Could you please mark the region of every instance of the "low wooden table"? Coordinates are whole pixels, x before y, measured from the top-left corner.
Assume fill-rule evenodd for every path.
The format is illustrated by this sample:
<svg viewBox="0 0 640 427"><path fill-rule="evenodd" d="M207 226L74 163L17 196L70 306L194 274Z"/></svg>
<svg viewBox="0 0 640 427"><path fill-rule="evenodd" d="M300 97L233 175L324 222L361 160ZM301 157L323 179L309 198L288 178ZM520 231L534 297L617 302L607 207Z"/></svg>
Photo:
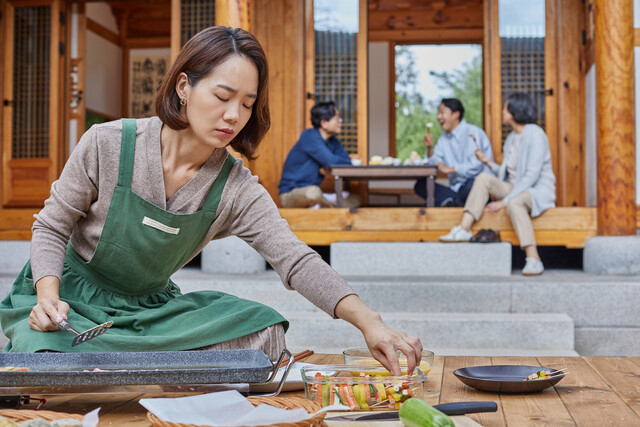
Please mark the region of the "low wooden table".
<svg viewBox="0 0 640 427"><path fill-rule="evenodd" d="M426 207L434 207L435 203L435 180L438 170L436 166L422 165L424 166L390 166L376 165L370 166L368 165L362 166L337 165L331 167L330 170L335 179L335 190L337 198L336 207L341 207L343 203L342 192L344 188L344 181L353 180L401 180L422 178L426 178Z"/></svg>
<svg viewBox="0 0 640 427"><path fill-rule="evenodd" d="M542 425L567 426L640 426L640 357L450 357L436 356L433 366L425 385L425 400L431 404L473 400L498 402L498 412L467 415L482 426L505 426ZM556 369L567 368L570 373L555 386L538 393L509 395L477 391L461 383L452 373L456 369L464 367L502 364L538 365ZM160 397L160 395L123 394L44 395L48 402L41 409L84 414L100 406L100 426L151 426L146 417L146 410L137 402L144 397ZM342 356L317 354L304 361L319 364L333 364L342 362ZM392 426L398 424L389 421L354 425L369 425ZM282 393L282 396L304 396L304 391ZM34 408L37 404L37 396L32 396L34 402L23 407ZM176 397L185 395L165 395L161 397ZM324 423L329 426L336 423Z"/></svg>

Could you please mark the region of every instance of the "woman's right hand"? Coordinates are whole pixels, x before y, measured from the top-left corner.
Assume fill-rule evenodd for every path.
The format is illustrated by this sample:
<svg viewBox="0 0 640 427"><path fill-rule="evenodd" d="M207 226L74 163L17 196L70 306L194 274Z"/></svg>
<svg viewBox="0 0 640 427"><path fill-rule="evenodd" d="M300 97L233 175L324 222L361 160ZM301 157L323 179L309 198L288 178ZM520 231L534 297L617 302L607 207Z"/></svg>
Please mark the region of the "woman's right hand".
<svg viewBox="0 0 640 427"><path fill-rule="evenodd" d="M57 298L38 298L38 302L33 308L29 317L29 326L34 330L42 332L58 330L58 325L51 319L54 319L58 322L67 319L67 314L69 311L69 305L65 302Z"/></svg>
<svg viewBox="0 0 640 427"><path fill-rule="evenodd" d="M37 293L37 302L30 313L29 320L29 326L33 329L40 332L55 331L58 329L57 325L54 321L60 322L62 320L66 320L69 309L69 305L65 302L60 300L59 295L59 278L52 276L45 276L39 280L35 285Z"/></svg>

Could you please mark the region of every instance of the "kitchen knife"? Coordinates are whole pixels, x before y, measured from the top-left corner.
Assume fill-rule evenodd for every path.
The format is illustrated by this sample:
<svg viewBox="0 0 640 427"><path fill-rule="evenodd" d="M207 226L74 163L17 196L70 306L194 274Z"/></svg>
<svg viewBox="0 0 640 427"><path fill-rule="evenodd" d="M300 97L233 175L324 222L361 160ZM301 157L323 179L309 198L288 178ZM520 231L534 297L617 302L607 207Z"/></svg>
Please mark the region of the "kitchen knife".
<svg viewBox="0 0 640 427"><path fill-rule="evenodd" d="M463 415L468 413L497 412L497 403L492 401L469 401L467 402L457 402L434 405L434 408L448 415ZM339 416L325 418L326 422L337 421L368 421L399 420L398 410L388 412L379 412L364 414L350 414Z"/></svg>

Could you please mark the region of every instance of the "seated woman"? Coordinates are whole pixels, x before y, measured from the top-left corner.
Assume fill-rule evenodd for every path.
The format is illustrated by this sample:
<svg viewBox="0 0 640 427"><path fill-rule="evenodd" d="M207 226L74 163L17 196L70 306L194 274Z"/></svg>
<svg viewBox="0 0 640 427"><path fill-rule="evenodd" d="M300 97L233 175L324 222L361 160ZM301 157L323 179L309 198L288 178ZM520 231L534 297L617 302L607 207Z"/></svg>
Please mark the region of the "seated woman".
<svg viewBox="0 0 640 427"><path fill-rule="evenodd" d="M464 212L460 225L455 226L448 234L440 237L441 242L467 241L472 237L471 228L474 222L481 218L485 205L488 212L493 213L506 207L521 245L526 254L526 264L522 271L523 275L541 275L544 269L537 250L531 218L539 216L546 210L555 206L555 178L552 168L550 151L547 137L543 129L536 125L536 110L532 98L523 92L510 95L503 109L503 123L509 125L513 129L506 138L503 151L505 155L503 164L495 164L480 150L475 151L478 159L490 167L498 175L496 177L488 173L481 173L476 179L464 207ZM491 197L492 202L486 205Z"/></svg>

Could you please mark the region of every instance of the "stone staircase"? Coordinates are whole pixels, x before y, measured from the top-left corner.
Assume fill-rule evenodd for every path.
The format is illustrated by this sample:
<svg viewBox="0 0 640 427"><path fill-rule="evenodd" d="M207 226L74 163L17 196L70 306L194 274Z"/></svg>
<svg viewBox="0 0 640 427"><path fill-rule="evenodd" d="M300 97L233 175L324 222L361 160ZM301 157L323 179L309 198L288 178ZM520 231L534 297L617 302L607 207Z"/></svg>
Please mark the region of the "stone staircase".
<svg viewBox="0 0 640 427"><path fill-rule="evenodd" d="M391 326L420 337L426 347L439 354L510 355L574 355L574 322L566 313L515 313L510 310L512 292L508 283L497 283L491 278L481 278L453 281L446 277L418 278L359 277L347 275L348 282L366 303L381 314L384 320ZM183 269L172 277L185 292L208 289L220 290L237 296L262 302L281 312L291 323L287 336L288 345L294 352L309 348L319 352L340 352L346 348L365 346L364 340L357 329L345 322L332 319L295 292L286 290L275 272L271 271L249 275L211 275L195 269Z"/></svg>
<svg viewBox="0 0 640 427"><path fill-rule="evenodd" d="M524 356L611 355L640 356L640 311L636 308L640 297L640 276L599 276L576 270L548 270L540 277L528 278L516 273L505 275L474 275L474 259L496 265L504 260L483 255L465 258L465 245L457 245L457 259L466 261L459 264L457 274L398 273L399 269L388 271L391 265L401 266L405 259L423 248L400 248L392 246L370 247L372 258L378 257L381 271L372 262L366 275L342 271L343 276L366 303L381 314L384 320L394 327L420 337L426 348L440 355L519 355ZM212 289L259 301L280 311L292 324L286 336L289 348L294 351L311 349L319 353L339 353L346 348L364 346L364 340L355 328L343 321L332 319L297 293L285 289L275 271L251 267L255 272L228 274L206 268L226 253L208 247L202 257L203 268L185 268L174 274L173 279L185 292ZM5 295L24 261L6 264L4 274L0 274L0 295ZM5 250L0 243L0 254L22 254L20 250ZM494 248L489 245L471 245L475 251L479 246L490 253ZM353 247L360 257L367 256L362 248ZM348 257L348 252L341 252L340 258ZM234 257L227 257L226 262L233 262ZM339 252L332 249L332 257ZM222 244L214 241L210 246Z"/></svg>

